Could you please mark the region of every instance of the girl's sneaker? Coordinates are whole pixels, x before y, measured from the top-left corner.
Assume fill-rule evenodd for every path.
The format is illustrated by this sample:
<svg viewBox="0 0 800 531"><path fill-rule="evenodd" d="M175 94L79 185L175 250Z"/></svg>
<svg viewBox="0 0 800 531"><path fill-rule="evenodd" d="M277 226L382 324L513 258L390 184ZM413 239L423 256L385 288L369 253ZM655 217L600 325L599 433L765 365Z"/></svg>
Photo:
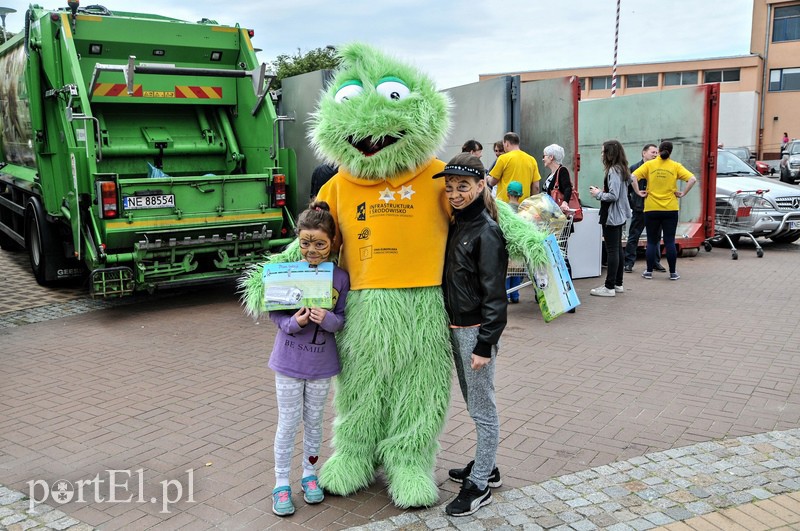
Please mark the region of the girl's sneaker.
<svg viewBox="0 0 800 531"><path fill-rule="evenodd" d="M301 483L305 501L309 504L316 504L321 503L324 499L324 492L318 484L318 480L316 476L309 476L302 478Z"/></svg>
<svg viewBox="0 0 800 531"><path fill-rule="evenodd" d="M676 272L674 273L670 273L670 280L678 280L680 277L680 275Z"/></svg>
<svg viewBox="0 0 800 531"><path fill-rule="evenodd" d="M291 499L291 487L287 486L283 486L281 487L276 487L273 491L273 505L272 507L273 513L279 516L288 516L294 514L295 509Z"/></svg>
<svg viewBox="0 0 800 531"><path fill-rule="evenodd" d="M641 276L646 279L652 279L652 272L650 271L644 271Z"/></svg>

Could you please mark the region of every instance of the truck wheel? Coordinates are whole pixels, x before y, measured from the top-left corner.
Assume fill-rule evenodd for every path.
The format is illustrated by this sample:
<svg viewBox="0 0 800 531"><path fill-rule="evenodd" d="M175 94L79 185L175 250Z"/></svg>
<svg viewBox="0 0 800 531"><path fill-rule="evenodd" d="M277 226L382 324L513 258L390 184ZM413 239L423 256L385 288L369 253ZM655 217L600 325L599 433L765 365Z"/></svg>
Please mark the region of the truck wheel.
<svg viewBox="0 0 800 531"><path fill-rule="evenodd" d="M42 285L47 285L51 283L48 279L46 274L54 242L51 224L46 220L42 206L37 199L33 198L28 201L26 212L26 246L29 252L31 267L37 282Z"/></svg>

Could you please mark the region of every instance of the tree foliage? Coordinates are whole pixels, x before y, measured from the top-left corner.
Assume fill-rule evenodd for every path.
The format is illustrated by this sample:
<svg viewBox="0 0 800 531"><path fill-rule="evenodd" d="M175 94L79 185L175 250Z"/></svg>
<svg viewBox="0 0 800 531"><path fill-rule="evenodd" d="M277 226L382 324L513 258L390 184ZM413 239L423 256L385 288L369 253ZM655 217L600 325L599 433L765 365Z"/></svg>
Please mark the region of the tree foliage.
<svg viewBox="0 0 800 531"><path fill-rule="evenodd" d="M332 46L328 46L323 48L317 48L304 53L298 48L297 53L293 55L282 54L277 56L273 64L276 75L276 80L274 83L274 88L280 88L282 79L289 77L309 72L325 69L333 69L338 66L339 60L336 54L336 49Z"/></svg>
<svg viewBox="0 0 800 531"><path fill-rule="evenodd" d="M15 34L16 33L8 32L4 32L2 28L0 28L0 44L4 44L4 43L12 38Z"/></svg>

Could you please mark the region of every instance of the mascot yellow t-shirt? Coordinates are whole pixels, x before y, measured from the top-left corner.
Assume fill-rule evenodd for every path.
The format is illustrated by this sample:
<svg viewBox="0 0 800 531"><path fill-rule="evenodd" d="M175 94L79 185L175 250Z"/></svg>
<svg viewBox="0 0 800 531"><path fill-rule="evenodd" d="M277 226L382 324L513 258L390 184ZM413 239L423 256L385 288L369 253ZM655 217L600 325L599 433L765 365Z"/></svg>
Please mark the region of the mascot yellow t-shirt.
<svg viewBox="0 0 800 531"><path fill-rule="evenodd" d="M317 199L328 202L337 225L337 240L344 243L340 250L340 266L350 273L351 290L371 289L425 287L441 285L446 241L449 224L450 207L444 192L444 178L432 179L433 175L443 170L444 162L434 159L412 171L382 180L370 180L353 176L343 168L321 188ZM360 262L361 267L352 267Z"/></svg>

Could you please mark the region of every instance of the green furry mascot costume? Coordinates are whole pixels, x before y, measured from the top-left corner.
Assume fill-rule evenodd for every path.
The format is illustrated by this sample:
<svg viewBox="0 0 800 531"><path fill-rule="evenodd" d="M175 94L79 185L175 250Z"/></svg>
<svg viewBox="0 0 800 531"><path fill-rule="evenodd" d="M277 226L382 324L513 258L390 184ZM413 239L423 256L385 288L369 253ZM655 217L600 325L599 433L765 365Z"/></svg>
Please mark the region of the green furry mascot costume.
<svg viewBox="0 0 800 531"><path fill-rule="evenodd" d="M444 180L431 178L445 166L433 156L449 131L449 99L437 91L431 78L365 44L355 43L340 48L341 66L312 119L311 141L322 158L340 165L339 173L323 186L317 198L328 202L337 224L341 267L350 273L351 289L347 300L345 328L336 336L342 370L336 381L333 455L320 470L320 482L328 492L345 496L369 485L382 465L394 503L401 508L435 505L439 498L433 474L439 435L445 422L450 398L452 355L441 285L450 210L444 191ZM512 255L542 264L544 257L541 242L545 236L517 217L504 203L500 205L501 224ZM245 307L252 313L259 313L263 299L259 270L254 270L242 280ZM295 245L272 260L299 260Z"/></svg>

